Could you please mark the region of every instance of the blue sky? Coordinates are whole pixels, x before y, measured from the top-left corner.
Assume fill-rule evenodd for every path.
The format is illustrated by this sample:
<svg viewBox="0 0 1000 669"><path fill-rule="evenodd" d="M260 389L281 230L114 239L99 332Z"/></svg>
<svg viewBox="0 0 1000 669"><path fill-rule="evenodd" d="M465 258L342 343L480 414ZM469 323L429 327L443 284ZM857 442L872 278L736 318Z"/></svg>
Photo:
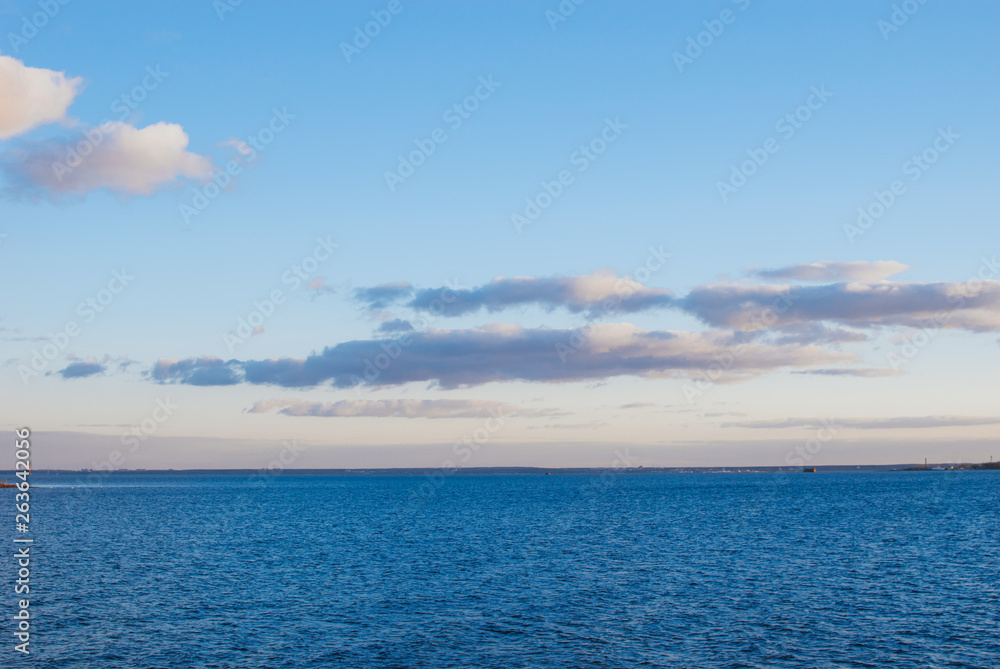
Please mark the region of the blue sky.
<svg viewBox="0 0 1000 669"><path fill-rule="evenodd" d="M613 4L590 2L421 3L401 1L284 6L198 2L142 5L8 2L1 4L0 216L5 423L49 434L48 467L89 467L107 460L167 397L177 407L125 459L124 467L260 466L290 438L307 445L300 466L489 465L493 464L610 465L614 449L631 445L643 464L766 464L986 460L993 449L1000 291L995 280L998 81L995 6L985 2L833 3L702 2ZM329 374L291 382L277 368L359 368L392 336L377 329L396 319L411 324L414 341L375 383L349 388ZM421 292L451 285L474 305L462 315L425 318L409 302ZM223 338L276 289L284 298L255 334L233 347ZM484 426L492 410L512 414L472 459L460 461L453 444ZM747 304L764 314L775 294L798 294L788 319L749 333ZM557 199L520 232L511 220L563 173L568 178ZM77 310L123 271L134 277L90 323ZM73 320L81 332L30 375L32 353ZM61 179L51 166L90 134L101 139L93 154ZM397 282L413 288L395 302L370 309L356 291ZM863 234L847 230L896 180L900 194ZM182 214L229 163L241 170L198 214ZM435 150L392 190L385 174L429 140ZM766 153L766 161L724 200L719 189L746 160ZM807 459L798 448L816 435L820 418L842 425ZM377 16L392 19L348 58L344 47ZM594 313L601 299L623 295L647 306ZM552 346L576 331L587 336L566 363ZM298 286L282 278L312 257L317 265ZM712 361L737 351L719 379L706 382ZM122 116L122 95L145 98ZM249 136L268 140L250 161ZM635 271L667 253L648 276ZM914 171L913 155L935 158ZM792 133L781 119L800 113Z"/></svg>

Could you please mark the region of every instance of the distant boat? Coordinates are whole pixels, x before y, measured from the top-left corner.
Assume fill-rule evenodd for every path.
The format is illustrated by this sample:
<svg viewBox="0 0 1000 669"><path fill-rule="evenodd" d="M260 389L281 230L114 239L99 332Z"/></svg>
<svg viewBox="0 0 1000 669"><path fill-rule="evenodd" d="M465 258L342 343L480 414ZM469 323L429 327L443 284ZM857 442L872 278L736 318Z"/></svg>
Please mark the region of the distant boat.
<svg viewBox="0 0 1000 669"><path fill-rule="evenodd" d="M814 473L816 472L816 468L814 467L807 467L802 470L805 473Z"/></svg>
<svg viewBox="0 0 1000 669"><path fill-rule="evenodd" d="M0 488L15 488L18 486L15 484L7 483L6 481L0 481Z"/></svg>

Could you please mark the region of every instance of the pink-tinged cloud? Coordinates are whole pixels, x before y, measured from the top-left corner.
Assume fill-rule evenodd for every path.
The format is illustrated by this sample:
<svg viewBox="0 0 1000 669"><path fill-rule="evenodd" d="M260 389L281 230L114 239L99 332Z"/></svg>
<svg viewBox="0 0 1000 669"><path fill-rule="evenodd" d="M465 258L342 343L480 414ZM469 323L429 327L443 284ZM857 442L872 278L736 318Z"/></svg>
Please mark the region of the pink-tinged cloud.
<svg viewBox="0 0 1000 669"><path fill-rule="evenodd" d="M149 195L182 179L208 179L213 167L212 159L188 151L189 138L180 125L163 122L141 128L120 122L108 122L93 127L70 139L25 144L6 153L3 158L3 169L14 190L26 195L56 198L61 195L81 195L101 189L124 195Z"/></svg>
<svg viewBox="0 0 1000 669"><path fill-rule="evenodd" d="M82 78L67 78L65 73L41 68L29 67L13 57L0 55L0 123L0 139L7 139L23 134L36 127L65 120L67 110L82 86Z"/></svg>
<svg viewBox="0 0 1000 669"><path fill-rule="evenodd" d="M307 357L225 362L217 358L161 360L150 375L157 381L198 385L267 384L288 387L310 387L328 383L340 389L359 385L390 386L416 382L432 382L446 389L507 381L567 382L597 380L618 376L659 377L700 375L723 359L732 359L727 373L736 376L750 376L782 368L797 369L855 361L855 356L810 345L778 345L734 340L730 334L717 332L698 333L666 331L646 331L629 324L594 324L583 337L580 331L542 328L529 329L513 324L498 324L467 330L436 330L412 333L394 340L367 340L344 342Z"/></svg>
<svg viewBox="0 0 1000 669"><path fill-rule="evenodd" d="M631 278L602 270L585 276L499 278L472 289L439 288L416 290L407 282L358 289L354 296L370 308L383 308L395 303L442 317L455 317L480 311L495 312L526 305L598 315L668 309L683 310L713 327L743 330L775 330L783 343L844 343L864 341L868 335L856 330L824 327L824 322L862 328L892 325L991 331L1000 330L1000 282L993 280L961 282L916 283L854 280L821 285L720 283L698 286L683 297L676 297L668 289L647 287ZM881 278L908 268L905 264L889 261L866 263L817 263L761 272L788 277L827 279L839 277Z"/></svg>
<svg viewBox="0 0 1000 669"><path fill-rule="evenodd" d="M916 283L883 282L875 283L850 282L816 286L719 284L697 287L679 302L679 306L711 326L750 330L769 329L796 323L828 321L858 327L893 325L958 329L982 332L1000 330L1000 280L966 282Z"/></svg>
<svg viewBox="0 0 1000 669"><path fill-rule="evenodd" d="M656 307L669 306L674 300L669 290L648 287L633 278L620 276L611 271L601 270L588 275L547 277L523 277L497 278L479 287L468 289L434 288L416 291L407 283L387 284L357 291L355 296L373 308L383 308L389 304L413 296L405 305L419 311L429 311L442 316L458 316L482 310L493 312L524 305L536 305L547 309L564 308L572 312L595 311L630 313Z"/></svg>

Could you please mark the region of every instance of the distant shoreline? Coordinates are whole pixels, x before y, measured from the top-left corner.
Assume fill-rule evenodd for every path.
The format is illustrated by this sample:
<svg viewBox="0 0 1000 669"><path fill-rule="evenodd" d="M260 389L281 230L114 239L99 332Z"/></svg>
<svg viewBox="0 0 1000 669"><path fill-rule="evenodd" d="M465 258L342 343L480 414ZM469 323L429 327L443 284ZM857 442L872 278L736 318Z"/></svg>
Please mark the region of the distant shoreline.
<svg viewBox="0 0 1000 669"><path fill-rule="evenodd" d="M32 475L55 475L100 473L106 475L252 475L264 472L279 472L283 475L319 476L324 475L424 475L442 471L441 467L411 467L407 468L327 468L305 469L130 469L105 470L87 469L78 470L56 469L36 469ZM611 471L624 474L662 474L699 473L732 474L761 473L803 473L803 467L773 466L682 467L622 467L618 468L582 467L563 468L525 467L461 467L447 470L450 475L475 475L508 474L540 475L593 474ZM936 471L971 471L1000 470L1000 462L984 463L946 463L874 465L815 465L816 473L840 473ZM0 471L0 476L14 473Z"/></svg>

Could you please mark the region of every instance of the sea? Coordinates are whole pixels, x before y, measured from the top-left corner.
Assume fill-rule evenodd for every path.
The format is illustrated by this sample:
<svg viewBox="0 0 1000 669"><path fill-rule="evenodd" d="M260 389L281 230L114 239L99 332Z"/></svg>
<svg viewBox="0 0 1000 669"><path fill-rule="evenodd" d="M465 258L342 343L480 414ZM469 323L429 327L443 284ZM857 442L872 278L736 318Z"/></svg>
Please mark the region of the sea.
<svg viewBox="0 0 1000 669"><path fill-rule="evenodd" d="M12 489L1 490L0 536L7 547L0 558L0 667L84 668L551 667L1000 667L1000 471L944 471L689 473L622 471L433 474L369 472L309 474L276 470L265 473L32 473L28 530L17 532ZM30 594L14 594L18 574L14 547L30 546ZM30 655L15 650L20 599L29 600Z"/></svg>

